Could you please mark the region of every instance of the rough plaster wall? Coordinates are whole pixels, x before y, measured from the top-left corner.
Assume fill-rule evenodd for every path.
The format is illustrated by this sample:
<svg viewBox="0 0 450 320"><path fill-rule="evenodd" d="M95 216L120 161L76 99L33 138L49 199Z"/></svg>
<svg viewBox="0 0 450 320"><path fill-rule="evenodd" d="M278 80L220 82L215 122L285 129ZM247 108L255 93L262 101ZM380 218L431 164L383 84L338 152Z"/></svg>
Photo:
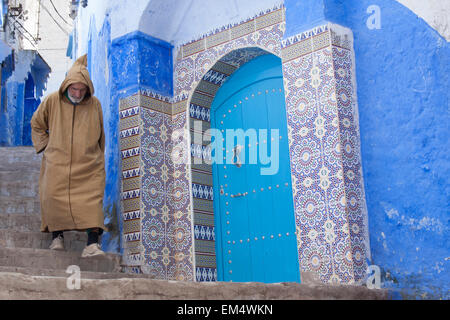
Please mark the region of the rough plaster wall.
<svg viewBox="0 0 450 320"><path fill-rule="evenodd" d="M231 23L238 23L252 17L260 12L273 7L282 3L282 0L266 0L250 1L234 0L230 1L214 0L129 0L125 1L117 0L98 0L90 2L86 8L79 7L79 11L77 19L78 39L79 44L77 56L84 54L87 50L88 31L91 17L95 16L96 29L100 30L106 15L110 15L111 23L111 39L115 39L137 30L170 43L175 47L199 37L204 34Z"/></svg>
<svg viewBox="0 0 450 320"><path fill-rule="evenodd" d="M430 26L438 32L448 41L450 41L450 1L446 0L396 0L410 9L415 13L421 18L425 20Z"/></svg>
<svg viewBox="0 0 450 320"><path fill-rule="evenodd" d="M103 124L105 132L105 161L106 181L103 208L105 219L105 223L109 231L102 236L102 246L105 251L118 252L120 245L119 223L118 214L119 196L118 175L119 161L117 141L117 135L118 109L116 105L111 106L111 85L109 53L110 49L110 26L109 19L105 19L103 25L98 29L94 19L89 27L89 37L95 45L91 45L88 54L90 58L90 68L89 70L95 90L95 95L100 101L102 105L103 117Z"/></svg>
<svg viewBox="0 0 450 320"><path fill-rule="evenodd" d="M450 228L448 211L450 186L448 179L450 158L447 151L450 147L448 139L450 75L450 44L412 11L394 0L325 0L328 4L326 18L334 22L350 28L354 33L362 156L366 197L369 215L369 229L373 263L382 269L382 285L391 288L398 293L398 297L420 299L449 299L450 268L449 246ZM367 22L371 15L367 9L374 4L380 8L381 28L368 28Z"/></svg>

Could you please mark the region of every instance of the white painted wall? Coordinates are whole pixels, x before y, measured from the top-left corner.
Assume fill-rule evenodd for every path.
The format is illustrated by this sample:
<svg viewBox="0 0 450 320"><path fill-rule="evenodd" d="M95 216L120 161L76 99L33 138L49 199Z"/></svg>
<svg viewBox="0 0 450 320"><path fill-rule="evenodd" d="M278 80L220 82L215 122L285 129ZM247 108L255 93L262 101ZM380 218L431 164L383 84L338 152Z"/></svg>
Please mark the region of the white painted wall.
<svg viewBox="0 0 450 320"><path fill-rule="evenodd" d="M254 16L260 12L277 6L285 1L282 0L152 0L90 0L86 8L79 7L78 15L75 22L78 30L78 48L76 57L86 53L89 33L89 25L91 20L95 21L97 31L101 30L106 14L110 15L111 21L111 38L115 39L133 31L139 30L154 37L170 43L176 47L201 36L205 33L229 24L238 23ZM396 0L414 12L449 41L450 39L450 0ZM67 2L64 0L52 0L58 2ZM63 11L68 15L68 9ZM45 2L50 0L41 0Z"/></svg>
<svg viewBox="0 0 450 320"><path fill-rule="evenodd" d="M396 0L410 9L412 11L418 16L424 20L434 29L439 33L448 41L450 41L450 0Z"/></svg>
<svg viewBox="0 0 450 320"><path fill-rule="evenodd" d="M78 15L75 21L77 32L78 47L76 53L77 57L87 53L87 48L89 33L89 27L91 20L95 23L95 27L98 33L100 31L103 25L106 15L111 15L111 39L114 39L131 32L138 30L140 17L151 0L94 0L96 1L91 0L85 8L79 6Z"/></svg>
<svg viewBox="0 0 450 320"><path fill-rule="evenodd" d="M139 24L139 30L146 32L156 37L171 43L176 47L201 36L205 33L229 24L238 23L249 18L252 18L260 12L280 5L285 1L281 0L229 0L225 1L221 0L153 0L143 14Z"/></svg>
<svg viewBox="0 0 450 320"><path fill-rule="evenodd" d="M97 31L101 30L106 14L110 14L111 22L111 38L115 39L131 32L138 30L172 44L176 47L201 36L207 32L231 23L238 23L276 5L280 5L283 0L260 0L254 1L246 0L128 0L90 0L86 8L80 7L76 21L76 27L78 31L78 46L77 56L86 53L90 20L94 19Z"/></svg>
<svg viewBox="0 0 450 320"><path fill-rule="evenodd" d="M69 16L69 0L51 0L62 17L62 19L58 14L53 7L50 0L24 0L24 8L28 11L27 20L24 25L27 30L35 37L39 36L42 39L36 44L32 44L26 40L22 41L24 49L37 50L50 67L52 71L47 82L47 89L44 93L44 96L54 91L58 90L60 85L64 79L66 73L72 64L72 60L66 56L69 35L72 30L73 21Z"/></svg>

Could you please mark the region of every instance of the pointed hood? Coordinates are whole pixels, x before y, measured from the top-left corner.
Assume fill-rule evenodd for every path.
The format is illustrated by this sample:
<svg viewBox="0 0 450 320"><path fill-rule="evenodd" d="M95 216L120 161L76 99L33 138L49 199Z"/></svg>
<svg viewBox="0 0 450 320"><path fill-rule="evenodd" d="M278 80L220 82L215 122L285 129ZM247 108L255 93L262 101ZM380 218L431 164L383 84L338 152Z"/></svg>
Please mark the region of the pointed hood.
<svg viewBox="0 0 450 320"><path fill-rule="evenodd" d="M72 84L77 83L84 83L89 89L83 101L85 101L91 97L94 93L94 87L87 69L87 55L85 54L77 59L67 74L66 77L62 83L59 90L60 95L63 96L68 87Z"/></svg>

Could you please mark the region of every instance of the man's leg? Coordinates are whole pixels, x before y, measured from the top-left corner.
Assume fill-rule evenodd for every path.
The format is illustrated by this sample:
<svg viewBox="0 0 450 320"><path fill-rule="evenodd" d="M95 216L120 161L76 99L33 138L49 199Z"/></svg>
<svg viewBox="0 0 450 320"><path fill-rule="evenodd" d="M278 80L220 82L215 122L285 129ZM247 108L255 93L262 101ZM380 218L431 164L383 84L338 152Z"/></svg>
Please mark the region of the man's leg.
<svg viewBox="0 0 450 320"><path fill-rule="evenodd" d="M52 242L49 248L52 250L63 250L65 249L64 244L64 236L63 231L56 231L52 232Z"/></svg>
<svg viewBox="0 0 450 320"><path fill-rule="evenodd" d="M89 228L91 229L87 229L86 231L88 235L88 239L87 246L88 246L94 243L98 243L99 242L100 230L103 231L102 229L98 228Z"/></svg>
<svg viewBox="0 0 450 320"><path fill-rule="evenodd" d="M60 237L64 238L64 236L63 231L55 231L53 232L52 233L52 240L53 240L58 237Z"/></svg>
<svg viewBox="0 0 450 320"><path fill-rule="evenodd" d="M103 229L99 228L90 228L86 230L86 231L88 235L88 240L87 245L83 251L82 253L82 257L90 257L99 255L103 255L105 254L101 249L99 243L99 236L103 233Z"/></svg>

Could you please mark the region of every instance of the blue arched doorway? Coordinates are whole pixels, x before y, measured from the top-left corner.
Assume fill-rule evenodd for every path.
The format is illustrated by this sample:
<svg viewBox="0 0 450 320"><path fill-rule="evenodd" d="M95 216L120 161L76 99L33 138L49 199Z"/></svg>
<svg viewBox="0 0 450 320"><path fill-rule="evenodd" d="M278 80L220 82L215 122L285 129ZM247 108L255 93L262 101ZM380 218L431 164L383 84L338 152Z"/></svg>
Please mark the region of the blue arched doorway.
<svg viewBox="0 0 450 320"><path fill-rule="evenodd" d="M269 283L291 281L300 282L292 191L288 140L281 60L274 55L265 54L246 63L227 79L217 92L211 106L211 127L216 129L213 140L212 164L214 191L214 211L216 231L216 244L217 276L219 281L249 282L254 281Z"/></svg>

